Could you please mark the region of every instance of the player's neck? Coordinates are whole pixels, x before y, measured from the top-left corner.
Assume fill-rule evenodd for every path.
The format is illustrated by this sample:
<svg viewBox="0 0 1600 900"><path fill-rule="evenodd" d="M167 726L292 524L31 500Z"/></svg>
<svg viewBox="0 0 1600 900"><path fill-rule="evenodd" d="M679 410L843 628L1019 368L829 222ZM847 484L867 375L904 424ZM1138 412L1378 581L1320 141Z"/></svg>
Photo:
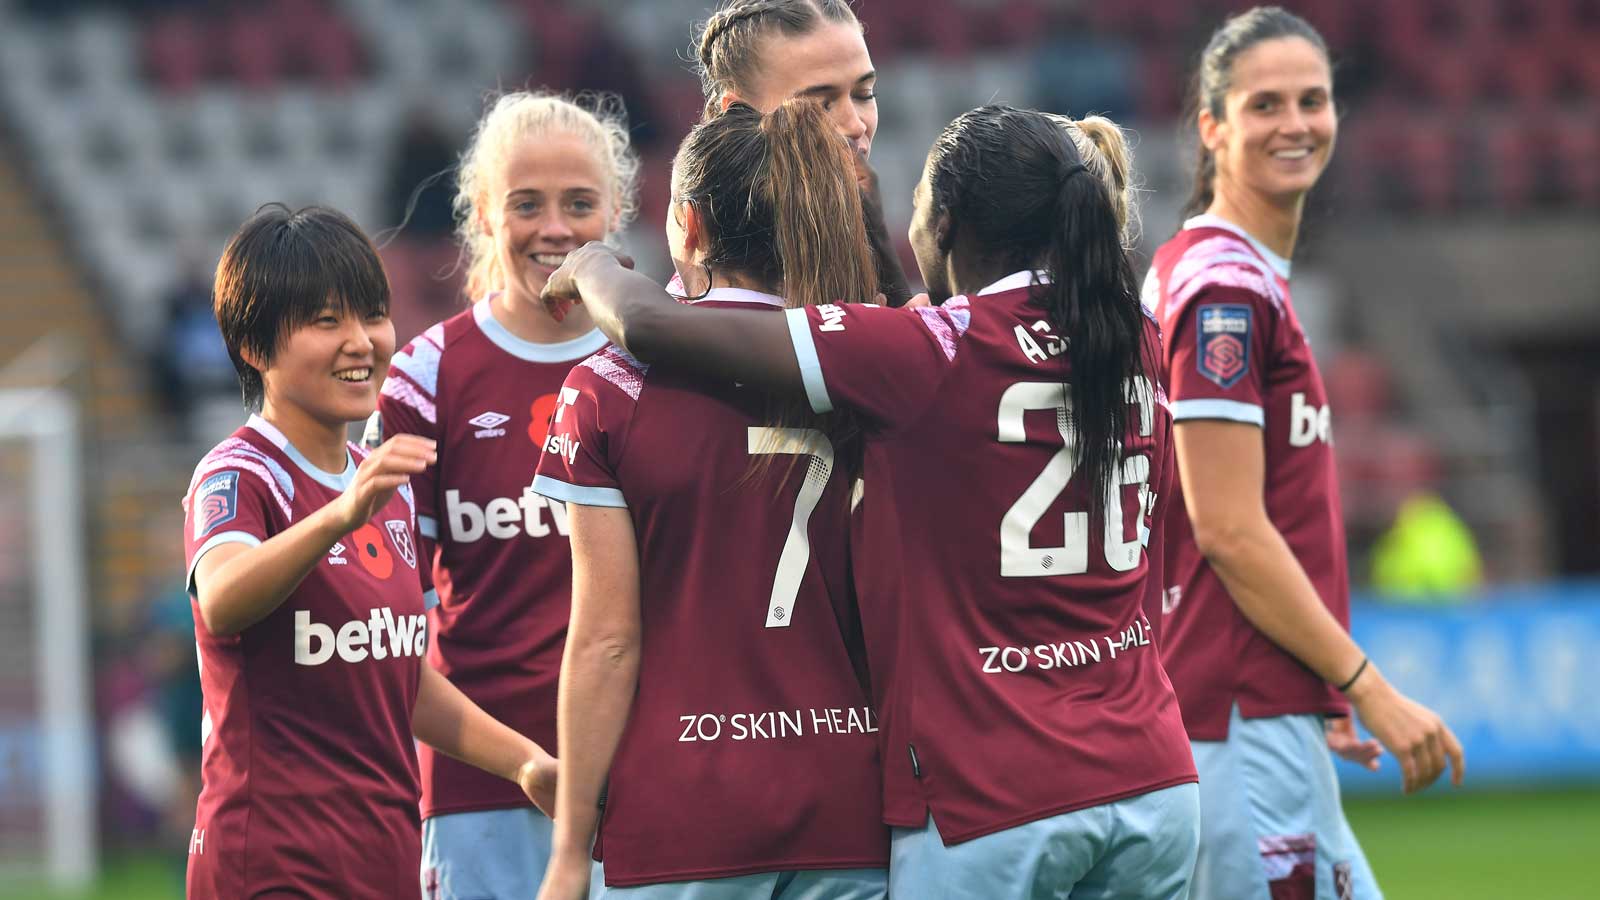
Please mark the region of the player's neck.
<svg viewBox="0 0 1600 900"><path fill-rule="evenodd" d="M710 289L723 288L732 288L773 295L782 295L781 287L777 290L755 279L746 277L737 272L729 273L713 271L709 286Z"/></svg>
<svg viewBox="0 0 1600 900"><path fill-rule="evenodd" d="M490 311L495 320L516 338L532 343L561 343L589 333L594 327L587 309L580 305L571 308L563 320L557 322L537 300L518 299L511 291L500 291L490 300Z"/></svg>
<svg viewBox="0 0 1600 900"><path fill-rule="evenodd" d="M344 473L348 460L346 424L322 422L305 410L290 404L276 404L266 399L260 417L278 429L295 449L313 465L327 473Z"/></svg>
<svg viewBox="0 0 1600 900"><path fill-rule="evenodd" d="M985 257L973 249L963 247L958 236L957 250L947 257L947 281L954 295L976 296L980 291L1018 271L1013 264L993 257ZM1027 269L1042 269L1046 267L1037 261Z"/></svg>
<svg viewBox="0 0 1600 900"><path fill-rule="evenodd" d="M1269 249L1284 259L1292 259L1304 207L1304 195L1287 204L1278 203L1248 191L1219 191L1208 208L1207 213L1232 222Z"/></svg>

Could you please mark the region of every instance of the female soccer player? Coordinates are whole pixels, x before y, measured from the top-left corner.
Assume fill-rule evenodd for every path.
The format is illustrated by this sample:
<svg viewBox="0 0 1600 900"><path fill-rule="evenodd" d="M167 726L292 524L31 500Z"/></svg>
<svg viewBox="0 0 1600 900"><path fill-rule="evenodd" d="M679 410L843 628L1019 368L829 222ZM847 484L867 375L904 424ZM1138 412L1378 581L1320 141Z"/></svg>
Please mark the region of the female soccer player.
<svg viewBox="0 0 1600 900"><path fill-rule="evenodd" d="M880 290L890 305L902 305L911 294L885 223L877 177L867 163L878 122L876 75L860 24L847 0L732 0L723 4L701 27L693 52L706 101L707 118L739 100L765 112L796 95L821 101L838 131L851 141L868 233L880 274Z"/></svg>
<svg viewBox="0 0 1600 900"><path fill-rule="evenodd" d="M1325 742L1355 761L1377 768L1378 744L1357 741L1348 718L1351 703L1367 727L1401 761L1407 793L1430 785L1450 761L1460 784L1462 749L1438 716L1394 690L1348 635L1348 575L1326 393L1289 294L1290 263L1305 199L1327 164L1337 129L1329 61L1322 39L1308 23L1273 6L1232 17L1213 35L1202 57L1194 101L1201 148L1190 220L1155 256L1145 292L1165 332L1164 382L1172 403L1180 484L1167 543L1162 656L1177 692L1201 777L1203 832L1194 892L1199 898L1380 896L1369 867L1342 814L1335 776L1324 742L1324 717L1336 717Z"/></svg>
<svg viewBox="0 0 1600 900"><path fill-rule="evenodd" d="M488 716L422 660L426 639L409 480L435 459L434 441L399 435L368 454L345 441L346 426L371 414L394 347L387 282L374 248L353 222L335 211L313 207L294 212L274 203L243 224L224 252L215 281L215 315L240 377L246 404L260 413L206 455L196 469L185 503L187 558L204 696L202 787L189 851L188 896L199 898L281 897L391 898L413 894L420 851L414 739L518 784L528 797L550 807L555 763L537 744Z"/></svg>
<svg viewBox="0 0 1600 900"><path fill-rule="evenodd" d="M582 316L556 323L540 303L539 291L568 251L617 232L635 210L637 168L620 105L601 103L593 110L557 96L517 92L500 97L483 117L461 161L457 205L459 238L471 260L466 288L472 307L424 332L396 356L378 406L384 433L418 435L437 443L437 460L413 479L418 507L423 577L434 606L429 662L484 709L555 752L556 685L569 613L571 568L565 508L533 492L530 486L562 383L573 364L604 347L606 339ZM506 784L425 747L420 753L423 789L423 886L429 898L534 897L549 857L551 821Z"/></svg>
<svg viewBox="0 0 1600 900"><path fill-rule="evenodd" d="M959 116L935 142L916 192L910 239L936 308L894 309L843 303L788 311L782 321L741 311L689 308L667 303L598 244L572 255L545 287L552 306L581 299L605 332L645 361L695 367L806 399L818 415L843 408L858 416L865 440L865 481L874 495L861 514L856 573L873 690L881 718L887 823L894 825L890 883L892 896L1018 898L1049 896L1172 898L1185 897L1198 835L1196 777L1175 696L1161 668L1141 606L1160 587L1159 566L1144 550L1157 537L1171 473L1170 416L1152 382L1158 365L1156 325L1141 314L1135 278L1123 242L1128 207L1127 154L1120 131L1104 118L1081 121L991 105Z"/></svg>
<svg viewBox="0 0 1600 900"><path fill-rule="evenodd" d="M574 562L572 618L562 672L558 721L562 752L553 858L541 898L583 898L602 795L603 896L639 898L883 898L889 836L882 823L875 719L856 668L859 627L849 586L845 520L854 452L847 422L817 419L798 401L776 402L727 378L700 376L679 365L646 366L614 348L574 368L563 390L534 489L569 504ZM783 329L782 309L873 295L877 286L849 152L814 101L793 100L764 116L740 102L694 129L677 154L667 232L676 267L695 307L739 310Z"/></svg>

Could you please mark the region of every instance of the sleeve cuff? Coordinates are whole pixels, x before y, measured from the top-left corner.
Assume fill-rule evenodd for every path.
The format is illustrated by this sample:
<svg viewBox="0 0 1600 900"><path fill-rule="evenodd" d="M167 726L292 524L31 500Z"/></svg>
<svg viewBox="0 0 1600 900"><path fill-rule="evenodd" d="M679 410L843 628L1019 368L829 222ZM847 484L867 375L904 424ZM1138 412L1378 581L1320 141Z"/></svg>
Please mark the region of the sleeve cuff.
<svg viewBox="0 0 1600 900"><path fill-rule="evenodd" d="M433 609L439 605L440 601L436 590L430 588L423 593L423 598L425 611Z"/></svg>
<svg viewBox="0 0 1600 900"><path fill-rule="evenodd" d="M807 398L813 411L818 414L830 413L834 408L827 391L805 307L785 310L791 340L799 366Z"/></svg>
<svg viewBox="0 0 1600 900"><path fill-rule="evenodd" d="M430 516L422 515L418 515L417 520L418 531L422 536L431 540L438 540L438 525L436 519Z"/></svg>
<svg viewBox="0 0 1600 900"><path fill-rule="evenodd" d="M200 562L205 554L219 546L229 543L241 543L251 547L259 546L262 542L260 538L250 533L242 531L229 531L216 534L205 541L196 551L190 564L186 580L186 588L192 595L196 590L194 576Z"/></svg>
<svg viewBox="0 0 1600 900"><path fill-rule="evenodd" d="M620 489L607 487L589 487L570 484L544 475L537 475L532 486L535 492L551 499L588 506L619 508L628 508L625 499Z"/></svg>
<svg viewBox="0 0 1600 900"><path fill-rule="evenodd" d="M1259 405L1224 399L1211 399L1207 398L1171 402L1170 407L1174 421L1202 419L1215 419L1239 422L1264 427L1264 410Z"/></svg>

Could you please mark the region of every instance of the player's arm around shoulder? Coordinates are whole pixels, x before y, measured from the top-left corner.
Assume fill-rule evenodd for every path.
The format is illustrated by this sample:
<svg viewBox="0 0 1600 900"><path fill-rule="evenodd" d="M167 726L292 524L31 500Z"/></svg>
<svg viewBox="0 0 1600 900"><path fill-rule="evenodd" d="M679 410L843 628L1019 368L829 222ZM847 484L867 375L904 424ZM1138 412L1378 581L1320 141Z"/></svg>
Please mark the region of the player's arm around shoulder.
<svg viewBox="0 0 1600 900"><path fill-rule="evenodd" d="M676 302L657 283L631 269L632 261L601 242L592 242L568 254L562 266L551 275L541 295L553 315L559 318L576 302L587 306L595 323L615 344L646 363L665 362L707 375L730 378L776 391L798 393L803 389L785 319L764 312L701 308Z"/></svg>
<svg viewBox="0 0 1600 900"><path fill-rule="evenodd" d="M642 640L637 542L630 513L626 508L568 504L573 568L572 610L561 669L557 717L558 740L565 750L559 764L555 821L550 862L540 894L541 900L575 900L587 896L590 854L598 824L600 794L629 714L637 684Z"/></svg>
<svg viewBox="0 0 1600 900"><path fill-rule="evenodd" d="M291 526L256 545L227 542L205 553L195 565L194 589L203 624L213 636L233 636L271 614L283 602L339 538L369 520L410 477L434 461L434 442L408 434L392 438L366 457L358 467L353 483L337 498Z"/></svg>

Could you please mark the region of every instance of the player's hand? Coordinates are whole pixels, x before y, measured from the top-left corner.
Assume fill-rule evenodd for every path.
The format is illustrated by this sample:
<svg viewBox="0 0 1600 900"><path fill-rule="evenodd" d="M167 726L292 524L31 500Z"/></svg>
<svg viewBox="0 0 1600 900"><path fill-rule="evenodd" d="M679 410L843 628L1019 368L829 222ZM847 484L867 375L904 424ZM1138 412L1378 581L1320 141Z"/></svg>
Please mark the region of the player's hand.
<svg viewBox="0 0 1600 900"><path fill-rule="evenodd" d="M536 752L522 765L517 774L516 781L530 801L549 817L554 819L557 776L557 760L541 749L535 748Z"/></svg>
<svg viewBox="0 0 1600 900"><path fill-rule="evenodd" d="M409 434L399 434L386 441L366 457L357 469L354 480L337 501L346 530L352 530L366 523L392 498L397 489L437 460L435 440Z"/></svg>
<svg viewBox="0 0 1600 900"><path fill-rule="evenodd" d="M583 246L567 254L562 264L549 278L541 293L541 299L550 315L558 322L563 320L567 312L573 305L584 302L579 286L580 280L586 272L591 272L598 266L618 265L630 269L634 268L634 262L631 257L600 241L590 241Z"/></svg>
<svg viewBox="0 0 1600 900"><path fill-rule="evenodd" d="M1464 754L1459 741L1436 713L1402 694L1388 683L1374 665L1347 693L1364 725L1400 763L1403 775L1403 791L1408 794L1430 786L1448 766L1452 772L1451 783L1459 788L1464 775Z"/></svg>
<svg viewBox="0 0 1600 900"><path fill-rule="evenodd" d="M584 900L588 897L589 881L591 865L587 858L574 858L564 855L552 856L538 895L538 900Z"/></svg>
<svg viewBox="0 0 1600 900"><path fill-rule="evenodd" d="M928 293L924 292L913 296L904 304L903 308L931 307L932 304Z"/></svg>
<svg viewBox="0 0 1600 900"><path fill-rule="evenodd" d="M1347 716L1325 719L1325 736L1329 750L1345 760L1356 764L1371 771L1377 771L1380 767L1379 759L1383 753L1382 745L1375 739L1361 740L1357 735L1353 719Z"/></svg>

